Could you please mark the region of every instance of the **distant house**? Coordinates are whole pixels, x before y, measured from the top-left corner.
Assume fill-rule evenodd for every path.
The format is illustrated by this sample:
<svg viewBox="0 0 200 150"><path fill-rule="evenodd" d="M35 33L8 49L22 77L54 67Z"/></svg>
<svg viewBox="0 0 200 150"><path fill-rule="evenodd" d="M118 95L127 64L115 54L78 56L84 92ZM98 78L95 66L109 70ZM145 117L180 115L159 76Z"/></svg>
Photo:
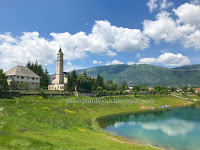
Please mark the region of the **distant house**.
<svg viewBox="0 0 200 150"><path fill-rule="evenodd" d="M195 93L199 92L200 90L200 88L194 88Z"/></svg>
<svg viewBox="0 0 200 150"><path fill-rule="evenodd" d="M179 88L178 87L177 92L181 92L182 90L183 89Z"/></svg>
<svg viewBox="0 0 200 150"><path fill-rule="evenodd" d="M133 91L133 87L131 86L129 86L129 91Z"/></svg>
<svg viewBox="0 0 200 150"><path fill-rule="evenodd" d="M152 89L155 89L153 88L148 88L150 92Z"/></svg>
<svg viewBox="0 0 200 150"><path fill-rule="evenodd" d="M22 84L27 85L27 89L29 89L33 90L38 88L40 84L40 77L28 68L26 67L17 65L17 66L14 67L6 71L5 73L7 77L7 81L9 86L12 81L16 83L17 84Z"/></svg>

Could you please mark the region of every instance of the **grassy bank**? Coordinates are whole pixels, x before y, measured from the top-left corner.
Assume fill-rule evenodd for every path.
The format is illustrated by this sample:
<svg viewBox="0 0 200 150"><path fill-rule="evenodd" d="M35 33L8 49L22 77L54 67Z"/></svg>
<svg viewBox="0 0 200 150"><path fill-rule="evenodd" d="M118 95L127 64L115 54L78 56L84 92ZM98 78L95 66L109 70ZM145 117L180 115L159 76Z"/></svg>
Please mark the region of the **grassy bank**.
<svg viewBox="0 0 200 150"><path fill-rule="evenodd" d="M149 107L153 106L158 108L161 105L170 105L173 107L188 105L190 102L185 101L175 97L167 96L158 97L160 96L143 95L136 97L140 100L136 100L132 95L128 95L124 96L112 96L97 98L102 102L106 103L109 99L109 102L119 99L121 103L115 104L117 103L102 104L98 103L86 103L82 104L78 103L70 103L73 101L81 101L82 103L91 98L87 97L50 97L46 99L36 96L31 96L9 99L0 99L0 149L25 149L46 150L50 149L65 150L98 150L107 149L111 150L124 149L140 149L144 150L153 149L158 149L149 146L139 145L127 140L104 132L98 125L95 118L102 116L118 113L145 111L149 110ZM133 100L139 103L126 104L124 103L128 100ZM141 102L141 100L153 100L153 103L149 103ZM69 103L67 105L66 103L66 99Z"/></svg>

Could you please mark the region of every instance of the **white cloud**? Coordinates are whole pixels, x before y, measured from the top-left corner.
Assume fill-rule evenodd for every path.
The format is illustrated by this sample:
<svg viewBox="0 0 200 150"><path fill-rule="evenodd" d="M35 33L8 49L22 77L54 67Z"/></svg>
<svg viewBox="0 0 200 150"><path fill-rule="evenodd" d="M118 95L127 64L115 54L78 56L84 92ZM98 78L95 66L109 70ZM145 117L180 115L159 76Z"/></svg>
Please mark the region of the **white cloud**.
<svg viewBox="0 0 200 150"><path fill-rule="evenodd" d="M117 55L117 53L112 51L108 51L107 54L108 56L112 57Z"/></svg>
<svg viewBox="0 0 200 150"><path fill-rule="evenodd" d="M158 0L160 1L156 0L149 0L149 3L148 1L147 5L149 8L151 14L156 8L159 8L161 10L167 9L175 4L172 3L174 2L167 2L167 0Z"/></svg>
<svg viewBox="0 0 200 150"><path fill-rule="evenodd" d="M182 66L188 64L190 64L190 61L188 57L181 55L183 54L178 53L178 54L169 53L165 53L161 55L157 58L141 58L137 64L147 64L160 63L166 66Z"/></svg>
<svg viewBox="0 0 200 150"><path fill-rule="evenodd" d="M141 58L137 64L152 64L156 62L156 59L154 58Z"/></svg>
<svg viewBox="0 0 200 150"><path fill-rule="evenodd" d="M72 63L70 62L65 63L69 66L72 66Z"/></svg>
<svg viewBox="0 0 200 150"><path fill-rule="evenodd" d="M185 120L173 119L169 119L164 121L159 121L151 123L137 123L140 124L143 129L150 130L161 130L161 131L169 136L173 136L181 134L185 134L190 131L194 128L194 124L186 121Z"/></svg>
<svg viewBox="0 0 200 150"><path fill-rule="evenodd" d="M191 3L194 4L200 4L200 0L192 0Z"/></svg>
<svg viewBox="0 0 200 150"><path fill-rule="evenodd" d="M114 127L117 128L118 128L124 125L126 123L122 122L115 122Z"/></svg>
<svg viewBox="0 0 200 150"><path fill-rule="evenodd" d="M93 60L93 64L102 64L102 61L99 61Z"/></svg>
<svg viewBox="0 0 200 150"><path fill-rule="evenodd" d="M195 47L195 49L200 49L200 30L198 30L196 31L190 35L185 37L184 40L184 46L187 47Z"/></svg>
<svg viewBox="0 0 200 150"><path fill-rule="evenodd" d="M141 56L140 52L139 54L138 52L136 55L136 58L140 58Z"/></svg>
<svg viewBox="0 0 200 150"><path fill-rule="evenodd" d="M76 70L81 69L85 69L83 67L75 66L70 62L67 62L64 66L64 71L67 72L73 71L75 69Z"/></svg>
<svg viewBox="0 0 200 150"><path fill-rule="evenodd" d="M162 40L164 40L166 42L170 42L172 43L178 40L180 40L184 45L185 39L185 38L194 32L195 32L196 28L196 27L189 24L183 25L178 24L178 23L171 18L169 13L168 13L164 11L160 13L159 13L156 18L158 20L153 21L149 20L145 20L143 23L144 29L143 33L150 38L154 40L155 40L156 43L158 43ZM192 46L191 44L190 46Z"/></svg>
<svg viewBox="0 0 200 150"><path fill-rule="evenodd" d="M174 2L167 2L167 0L162 0L161 2L160 9L167 9L175 4L172 3Z"/></svg>
<svg viewBox="0 0 200 150"><path fill-rule="evenodd" d="M161 55L157 58L157 62L162 64L166 66L182 66L188 64L190 64L190 59L189 61L188 57L181 55L183 54L178 53L177 55L172 53L165 53Z"/></svg>
<svg viewBox="0 0 200 150"><path fill-rule="evenodd" d="M140 30L136 29L131 29L113 26L107 21L96 21L96 24L93 26L92 33L91 35L96 37L97 38L98 36L98 42L107 44L106 45L108 50L108 47L110 47L120 52L123 51L129 51L142 50L146 48L148 48L149 40L146 36L144 36L142 32ZM90 35L89 36L90 38Z"/></svg>
<svg viewBox="0 0 200 150"><path fill-rule="evenodd" d="M136 63L133 62L127 62L128 65L132 65Z"/></svg>
<svg viewBox="0 0 200 150"><path fill-rule="evenodd" d="M111 62L108 62L104 65L113 65L120 64L124 64L124 63L117 60L115 60Z"/></svg>
<svg viewBox="0 0 200 150"><path fill-rule="evenodd" d="M180 6L176 9L173 9L174 13L179 17L179 21L185 23L183 24L188 24L193 25L200 26L200 5L190 4L186 3Z"/></svg>
<svg viewBox="0 0 200 150"><path fill-rule="evenodd" d="M96 21L92 29L91 33L87 34L83 32L79 32L73 35L67 32L63 33L49 33L54 38L51 40L40 37L38 32L26 32L19 36L13 37L10 33L0 34L0 56L1 58L0 63L4 64L2 69L6 70L18 64L25 65L29 60L34 61L38 60L38 62L44 65L53 63L56 59L56 54L61 44L64 55L64 60L71 61L77 59L82 59L87 57L87 52L95 53L96 54L105 53L109 56L115 56L117 53L110 50L110 49L114 49L119 52L124 51L129 51L142 50L148 47L149 40L140 30L136 29L130 29L121 27L117 27L112 25L107 21Z"/></svg>
<svg viewBox="0 0 200 150"><path fill-rule="evenodd" d="M156 9L158 6L156 2L159 0L149 0L149 3L148 1L147 5L149 8L151 14L155 8Z"/></svg>

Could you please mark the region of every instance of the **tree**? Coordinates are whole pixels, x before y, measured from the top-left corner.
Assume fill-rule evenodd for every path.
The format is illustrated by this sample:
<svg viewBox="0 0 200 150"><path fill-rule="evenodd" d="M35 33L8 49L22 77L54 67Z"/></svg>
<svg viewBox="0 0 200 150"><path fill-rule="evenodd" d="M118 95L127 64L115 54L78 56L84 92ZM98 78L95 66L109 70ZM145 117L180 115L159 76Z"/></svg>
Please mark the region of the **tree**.
<svg viewBox="0 0 200 150"><path fill-rule="evenodd" d="M112 80L109 80L104 83L104 88L109 91L110 90L115 90L115 85Z"/></svg>
<svg viewBox="0 0 200 150"><path fill-rule="evenodd" d="M200 96L200 91L196 93L198 94L196 95Z"/></svg>
<svg viewBox="0 0 200 150"><path fill-rule="evenodd" d="M138 93L138 90L134 90L134 92L135 98Z"/></svg>
<svg viewBox="0 0 200 150"><path fill-rule="evenodd" d="M157 92L160 92L162 89L163 88L159 85L155 85L154 88Z"/></svg>
<svg viewBox="0 0 200 150"><path fill-rule="evenodd" d="M195 90L192 88L190 88L189 91L190 92L194 94L195 94Z"/></svg>
<svg viewBox="0 0 200 150"><path fill-rule="evenodd" d="M47 90L48 86L50 79L48 75L48 71L46 68L45 71L42 76L40 80L40 85L42 88L46 88Z"/></svg>
<svg viewBox="0 0 200 150"><path fill-rule="evenodd" d="M70 75L69 74L68 81L68 86L67 84L68 90L74 91L76 86L77 86L77 77L78 77L76 72L74 69Z"/></svg>
<svg viewBox="0 0 200 150"><path fill-rule="evenodd" d="M141 89L140 85L133 85L133 92L135 90L140 91Z"/></svg>
<svg viewBox="0 0 200 150"><path fill-rule="evenodd" d="M26 67L33 71L35 73L39 76L41 77L40 82L40 87L43 88L48 88L48 86L50 79L48 74L48 70L46 68L44 71L41 64L38 64L37 59L35 63L30 63L32 62L28 61Z"/></svg>
<svg viewBox="0 0 200 150"><path fill-rule="evenodd" d="M176 90L176 88L172 87L171 88L171 92L175 92Z"/></svg>
<svg viewBox="0 0 200 150"><path fill-rule="evenodd" d="M96 85L97 87L101 87L104 88L104 84L103 77L100 76L100 74L97 75Z"/></svg>
<svg viewBox="0 0 200 150"><path fill-rule="evenodd" d="M159 93L160 96L165 93L165 90L160 90Z"/></svg>
<svg viewBox="0 0 200 150"><path fill-rule="evenodd" d="M124 91L129 89L128 85L124 80L121 85L123 91Z"/></svg>
<svg viewBox="0 0 200 150"><path fill-rule="evenodd" d="M102 87L98 86L100 87L97 87L97 94L95 95L99 96L102 96L103 92L102 89L103 91Z"/></svg>
<svg viewBox="0 0 200 150"><path fill-rule="evenodd" d="M2 69L0 69L0 93L3 92L4 92L8 91L9 87L8 88L7 78L5 74L5 72L4 74Z"/></svg>
<svg viewBox="0 0 200 150"><path fill-rule="evenodd" d="M12 81L10 83L10 87L13 92L14 89L14 91L18 89L18 87L15 81L14 80L13 78Z"/></svg>
<svg viewBox="0 0 200 150"><path fill-rule="evenodd" d="M151 89L151 93L155 96L157 92L156 91L155 89Z"/></svg>
<svg viewBox="0 0 200 150"><path fill-rule="evenodd" d="M83 74L79 74L77 78L77 87L80 91L81 90L91 91L92 87L91 79L86 76L88 75L85 74L81 75Z"/></svg>

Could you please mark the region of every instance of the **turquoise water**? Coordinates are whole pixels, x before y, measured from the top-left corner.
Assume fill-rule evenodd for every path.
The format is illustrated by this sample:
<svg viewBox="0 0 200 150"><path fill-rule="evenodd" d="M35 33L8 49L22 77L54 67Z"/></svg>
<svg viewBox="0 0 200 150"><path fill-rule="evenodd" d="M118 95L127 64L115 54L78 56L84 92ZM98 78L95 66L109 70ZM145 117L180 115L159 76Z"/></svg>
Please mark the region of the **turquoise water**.
<svg viewBox="0 0 200 150"><path fill-rule="evenodd" d="M161 147L168 149L187 150L200 150L200 104L196 104L188 107L178 108L174 108L174 109L150 113L133 114L127 115L123 115L115 116L107 118L99 119L100 124L104 129L112 134L124 137L134 140L139 141L143 143Z"/></svg>

